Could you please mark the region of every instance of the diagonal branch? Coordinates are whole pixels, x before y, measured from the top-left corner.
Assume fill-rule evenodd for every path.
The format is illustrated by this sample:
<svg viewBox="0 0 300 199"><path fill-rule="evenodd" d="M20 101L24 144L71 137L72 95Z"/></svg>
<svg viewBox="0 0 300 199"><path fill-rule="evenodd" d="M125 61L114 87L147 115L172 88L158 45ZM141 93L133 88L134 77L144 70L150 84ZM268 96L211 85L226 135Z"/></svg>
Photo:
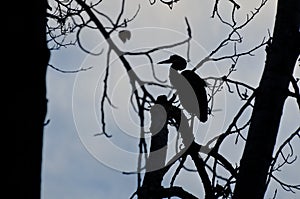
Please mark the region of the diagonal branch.
<svg viewBox="0 0 300 199"><path fill-rule="evenodd" d="M255 8L255 10L251 12L251 16L247 15L245 22L237 26L238 25L233 26L231 31L226 38L221 41L220 44L205 57L201 60L199 62L193 69L193 71L197 70L198 69L205 63L209 61L217 61L221 60L228 59L245 55L251 55L251 52L258 49L259 48L267 43L263 40L262 44L259 45L245 52L239 53L236 52L236 49L234 45L234 53L231 55L221 57L217 58L213 58L213 55L220 51L223 47L227 46L230 42L236 42L241 43L242 39L238 32L240 30L249 24L266 4L268 0L262 0L262 1L258 7L259 8ZM236 38L232 37L236 34L238 34L238 38Z"/></svg>

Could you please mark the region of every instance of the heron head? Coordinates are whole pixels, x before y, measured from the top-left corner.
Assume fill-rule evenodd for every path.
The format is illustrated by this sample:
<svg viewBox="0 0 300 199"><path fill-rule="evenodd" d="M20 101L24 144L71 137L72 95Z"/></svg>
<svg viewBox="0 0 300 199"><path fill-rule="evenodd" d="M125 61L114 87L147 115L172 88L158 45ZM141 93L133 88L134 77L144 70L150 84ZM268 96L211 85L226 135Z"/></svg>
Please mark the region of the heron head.
<svg viewBox="0 0 300 199"><path fill-rule="evenodd" d="M184 70L186 68L187 62L184 58L178 55L174 54L169 57L169 59L158 62L158 64L171 64L171 68L175 69L173 70L179 70L177 71Z"/></svg>

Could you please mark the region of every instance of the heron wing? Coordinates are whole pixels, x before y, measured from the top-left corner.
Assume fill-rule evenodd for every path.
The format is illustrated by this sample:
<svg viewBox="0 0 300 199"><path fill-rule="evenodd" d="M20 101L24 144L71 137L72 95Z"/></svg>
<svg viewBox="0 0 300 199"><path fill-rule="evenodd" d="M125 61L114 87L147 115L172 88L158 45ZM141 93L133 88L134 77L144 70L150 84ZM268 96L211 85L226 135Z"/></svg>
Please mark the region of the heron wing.
<svg viewBox="0 0 300 199"><path fill-rule="evenodd" d="M201 122L206 122L208 117L208 102L207 95L205 87L207 86L206 82L194 72L190 70L186 70L181 73L190 84L194 91L198 102L199 107L200 115L197 114L198 117Z"/></svg>

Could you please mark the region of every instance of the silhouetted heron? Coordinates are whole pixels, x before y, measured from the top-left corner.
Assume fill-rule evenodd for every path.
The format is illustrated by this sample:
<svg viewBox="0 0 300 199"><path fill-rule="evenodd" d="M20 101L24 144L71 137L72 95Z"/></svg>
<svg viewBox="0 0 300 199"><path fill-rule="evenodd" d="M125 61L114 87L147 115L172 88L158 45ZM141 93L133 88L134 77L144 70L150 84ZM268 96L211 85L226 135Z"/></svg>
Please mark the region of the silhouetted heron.
<svg viewBox="0 0 300 199"><path fill-rule="evenodd" d="M190 70L184 70L187 65L187 61L183 57L176 55L171 55L169 59L160 62L157 64L171 64L170 68L169 77L171 83L176 90L177 93L182 106L187 111L193 116L194 115L202 122L206 122L208 118L208 103L206 91L206 87L207 85L205 81L197 75L194 71ZM180 74L179 71L183 71Z"/></svg>

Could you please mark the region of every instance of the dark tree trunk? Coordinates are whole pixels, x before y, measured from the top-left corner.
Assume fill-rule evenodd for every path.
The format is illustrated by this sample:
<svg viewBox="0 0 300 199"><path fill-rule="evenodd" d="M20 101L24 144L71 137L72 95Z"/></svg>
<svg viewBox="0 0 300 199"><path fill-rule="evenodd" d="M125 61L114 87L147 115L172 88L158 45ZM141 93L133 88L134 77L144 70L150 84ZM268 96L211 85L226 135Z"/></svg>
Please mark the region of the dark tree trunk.
<svg viewBox="0 0 300 199"><path fill-rule="evenodd" d="M6 65L2 65L2 79L6 78L3 85L4 89L4 113L5 120L3 129L5 129L3 141L3 144L7 143L3 163L7 168L3 169L6 177L4 183L7 187L6 192L1 194L8 198L35 199L40 199L43 134L44 122L47 111L46 86L46 71L50 53L46 41L46 16L47 0L34 0L32 1L8 1L3 8L8 10L6 17L2 18L3 24L3 32L5 32L5 36L3 40L4 59L2 63L6 63Z"/></svg>
<svg viewBox="0 0 300 199"><path fill-rule="evenodd" d="M234 194L234 199L243 199L248 198L263 199L266 189L266 181L278 132L281 117L285 100L287 96L288 88L300 50L299 24L300 4L300 0L278 0L276 19L272 44L267 49L267 57L263 74L257 93L248 136L240 167Z"/></svg>
<svg viewBox="0 0 300 199"><path fill-rule="evenodd" d="M159 191L162 187L161 183L162 183L165 172L164 168L166 163L167 150L168 138L168 134L169 132L167 126L167 115L164 107L156 103L150 110L151 116L151 125L150 129L152 136L151 135L150 152L148 158L146 162L146 171L141 189L139 191L139 198L144 199L158 199L158 195Z"/></svg>

